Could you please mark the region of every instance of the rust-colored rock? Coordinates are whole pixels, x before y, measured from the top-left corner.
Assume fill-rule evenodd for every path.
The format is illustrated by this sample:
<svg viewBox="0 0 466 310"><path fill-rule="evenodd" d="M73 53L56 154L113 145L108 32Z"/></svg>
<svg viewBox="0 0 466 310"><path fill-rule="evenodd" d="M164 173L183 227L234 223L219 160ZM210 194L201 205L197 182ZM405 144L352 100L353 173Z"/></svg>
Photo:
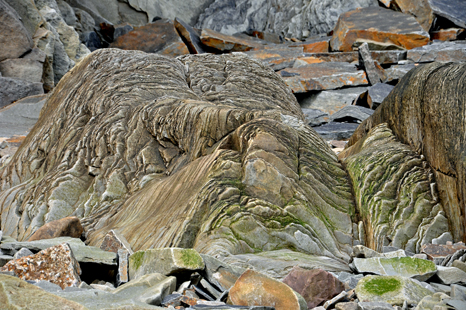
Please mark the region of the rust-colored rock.
<svg viewBox="0 0 466 310"><path fill-rule="evenodd" d="M253 270L249 269L241 275L229 292L229 301L231 304L245 306L266 306L275 307L276 310L290 310L307 309L307 306L301 296L298 297L288 285L266 276Z"/></svg>
<svg viewBox="0 0 466 310"><path fill-rule="evenodd" d="M305 42L298 42L291 44L287 46L294 47L301 47L302 45L304 53L325 53L329 52L329 45L330 37L321 37L323 38L319 38L303 41Z"/></svg>
<svg viewBox="0 0 466 310"><path fill-rule="evenodd" d="M391 43L406 49L410 49L428 44L429 40L429 35L414 18L413 16L406 14L379 7L369 7L354 10L341 15L334 30L334 33L330 42L331 50L338 51L348 52L353 50L353 45L357 39L369 40L384 43Z"/></svg>
<svg viewBox="0 0 466 310"><path fill-rule="evenodd" d="M206 52L204 47L201 42L200 37L200 31L192 27L179 18L175 18L174 23L175 27L178 32L184 39L191 54L201 54Z"/></svg>
<svg viewBox="0 0 466 310"><path fill-rule="evenodd" d="M352 145L366 135L369 130L378 124L387 123L397 138L402 142L410 145L412 149L423 155L433 171L432 187L438 189L439 199L445 211L453 237L454 241L465 241L466 179L466 123L465 119L466 103L466 63L433 63L416 67L405 75L371 117L364 121L350 139L348 146Z"/></svg>
<svg viewBox="0 0 466 310"><path fill-rule="evenodd" d="M263 48L265 42L261 42L257 39L247 37L246 35L241 37L237 36L226 35L216 31L209 29L203 29L201 33L201 42L208 46L224 52L229 51L247 51L259 48Z"/></svg>
<svg viewBox="0 0 466 310"><path fill-rule="evenodd" d="M361 70L357 70L356 66L348 63L330 62L332 63L316 63L297 68L284 69L279 72L287 85L291 88L294 93L302 93L317 90L337 89L346 86L368 85L367 77L365 72Z"/></svg>
<svg viewBox="0 0 466 310"><path fill-rule="evenodd" d="M126 250L130 255L133 254L133 250L132 250L130 245L123 235L122 235L116 230L110 230L105 236L100 247L101 250L117 253L121 249Z"/></svg>
<svg viewBox="0 0 466 310"><path fill-rule="evenodd" d="M286 46L282 47L271 48L248 51L244 53L254 59L259 60L273 68L275 71L280 70L292 67L297 59L304 56L303 49L302 47L288 47Z"/></svg>
<svg viewBox="0 0 466 310"><path fill-rule="evenodd" d="M162 19L141 27L137 27L128 33L117 38L109 47L127 50L140 50L149 53L154 53L174 57L182 55L189 54L189 50L179 36L172 21Z"/></svg>
<svg viewBox="0 0 466 310"><path fill-rule="evenodd" d="M306 300L308 308L311 309L334 297L345 290L344 284L331 274L321 269L308 270L295 266L282 282L289 286L298 293Z"/></svg>
<svg viewBox="0 0 466 310"><path fill-rule="evenodd" d="M75 258L71 249L68 244L64 243L59 245L43 250L36 254L20 258L9 262L0 269L0 271L11 271L15 273L15 275L24 280L45 280L57 284L63 289L70 286L77 286L81 281L79 275L81 271L79 264Z"/></svg>
<svg viewBox="0 0 466 310"><path fill-rule="evenodd" d="M439 29L441 30L431 32L431 40L450 41L454 41L460 39L460 37L464 37L465 31L465 29L459 28L451 28L447 29Z"/></svg>
<svg viewBox="0 0 466 310"><path fill-rule="evenodd" d="M444 258L448 256L453 254L459 250L461 250L466 249L466 246L463 244L454 244L450 245L436 244L426 244L421 247L421 253L423 253L427 255L429 259L438 258Z"/></svg>
<svg viewBox="0 0 466 310"><path fill-rule="evenodd" d="M80 222L79 218L72 216L50 222L39 228L28 240L29 241L39 240L44 239L50 239L59 237L63 237L67 236L75 238L80 238L84 230Z"/></svg>
<svg viewBox="0 0 466 310"><path fill-rule="evenodd" d="M327 62L349 62L349 63L358 61L358 51L352 52L342 52L320 53L306 53L304 58L300 57L299 59L301 59L310 63ZM401 60L406 60L406 51L392 51L371 51L370 54L373 59L381 64L397 64Z"/></svg>
<svg viewBox="0 0 466 310"><path fill-rule="evenodd" d="M425 31L429 32L430 28L431 28L434 17L433 13L428 0L393 0L394 4L404 13L409 14L415 17L415 18Z"/></svg>

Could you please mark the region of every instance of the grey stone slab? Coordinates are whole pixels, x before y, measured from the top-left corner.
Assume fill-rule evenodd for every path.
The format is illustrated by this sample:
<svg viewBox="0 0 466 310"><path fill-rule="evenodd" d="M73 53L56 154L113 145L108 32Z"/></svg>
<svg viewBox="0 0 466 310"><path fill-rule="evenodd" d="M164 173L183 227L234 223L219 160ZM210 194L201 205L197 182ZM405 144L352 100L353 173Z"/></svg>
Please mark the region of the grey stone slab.
<svg viewBox="0 0 466 310"><path fill-rule="evenodd" d="M360 308L360 310L393 310L393 306L390 304L386 302L359 302L358 304Z"/></svg>
<svg viewBox="0 0 466 310"><path fill-rule="evenodd" d="M394 86L388 84L382 83L377 83L369 88L368 91L369 96L372 102L372 109L375 109L374 110L378 107L394 88Z"/></svg>
<svg viewBox="0 0 466 310"><path fill-rule="evenodd" d="M437 266L437 273L438 279L439 277L442 282L442 283L447 285L457 283L465 283L466 285L466 272L463 271L455 267L451 267Z"/></svg>
<svg viewBox="0 0 466 310"><path fill-rule="evenodd" d="M453 299L447 301L447 305L454 307L457 310L462 310L466 309L466 301Z"/></svg>
<svg viewBox="0 0 466 310"><path fill-rule="evenodd" d="M387 78L385 81L387 83L395 83L397 82L405 75L411 70L415 68L415 64L405 64L403 65L395 65L388 68L385 71Z"/></svg>
<svg viewBox="0 0 466 310"><path fill-rule="evenodd" d="M16 59L8 59L0 62L0 72L2 72L2 76L12 78L18 79L33 83L40 83L42 78L43 70L43 64L38 61L31 59L18 58Z"/></svg>
<svg viewBox="0 0 466 310"><path fill-rule="evenodd" d="M35 254L28 249L26 248L21 248L19 251L14 254L14 258L17 259L27 256Z"/></svg>
<svg viewBox="0 0 466 310"><path fill-rule="evenodd" d="M344 107L352 104L355 99L359 97L359 95L367 91L367 87L353 87L349 88L335 90L323 91L316 93L302 96L298 97L298 101L303 109L316 109L321 111L325 113L332 114L338 111Z"/></svg>
<svg viewBox="0 0 466 310"><path fill-rule="evenodd" d="M366 108L359 106L355 106L351 105L353 106L346 106L340 110L336 112L330 116L330 121L341 122L348 122L352 123L356 122L359 123L363 121L373 114L375 112L371 109Z"/></svg>
<svg viewBox="0 0 466 310"><path fill-rule="evenodd" d="M0 267L2 267L8 262L11 260L15 259L14 258L13 256L0 254Z"/></svg>
<svg viewBox="0 0 466 310"><path fill-rule="evenodd" d="M317 109L308 109L304 108L303 110L302 108L303 113L305 116L306 123L311 126L318 126L328 122L329 120L329 114Z"/></svg>
<svg viewBox="0 0 466 310"><path fill-rule="evenodd" d="M37 95L39 96L26 97L0 110L0 137L5 137L9 138L15 135L27 135L32 127L34 126L38 119L41 110L46 100L47 96L45 95Z"/></svg>
<svg viewBox="0 0 466 310"><path fill-rule="evenodd" d="M443 17L449 20L462 28L466 28L466 2L462 0L429 0L430 6L435 14L439 16Z"/></svg>
<svg viewBox="0 0 466 310"><path fill-rule="evenodd" d="M407 60L412 61L416 63L439 62L466 62L466 42L460 44L453 42L449 42L437 41L432 44L412 49L407 52Z"/></svg>
<svg viewBox="0 0 466 310"><path fill-rule="evenodd" d="M455 299L466 301L466 287L460 285L454 284L448 287L450 287L450 296Z"/></svg>
<svg viewBox="0 0 466 310"><path fill-rule="evenodd" d="M46 291L51 293L60 292L62 291L62 289L59 285L52 283L48 281L41 280L34 283L31 283L34 285Z"/></svg>
<svg viewBox="0 0 466 310"><path fill-rule="evenodd" d="M6 77L1 76L0 79L0 108L4 107L20 99L30 96L43 94L44 91L42 83L30 82L18 79Z"/></svg>
<svg viewBox="0 0 466 310"><path fill-rule="evenodd" d="M369 82L373 85L380 83L381 79L379 75L379 73L374 61L371 56L368 44L366 42L362 44L361 44L358 49L359 55L359 65L363 67L365 69Z"/></svg>
<svg viewBox="0 0 466 310"><path fill-rule="evenodd" d="M325 140L346 140L350 138L356 129L360 125L355 123L346 123L330 122L330 123L317 127L312 128Z"/></svg>

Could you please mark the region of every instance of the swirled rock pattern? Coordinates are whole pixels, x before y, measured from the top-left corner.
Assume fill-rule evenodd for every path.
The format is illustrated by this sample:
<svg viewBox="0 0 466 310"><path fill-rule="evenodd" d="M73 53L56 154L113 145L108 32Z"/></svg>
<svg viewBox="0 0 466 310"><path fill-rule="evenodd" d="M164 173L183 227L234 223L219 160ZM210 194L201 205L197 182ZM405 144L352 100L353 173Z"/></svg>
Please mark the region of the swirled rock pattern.
<svg viewBox="0 0 466 310"><path fill-rule="evenodd" d="M386 124L380 124L372 129L364 138L340 155L344 160L347 170L352 181L355 193L356 205L364 225L366 236L366 245L373 249L381 251L383 246L388 245L404 248L413 252L419 252L422 245L430 242L448 230L448 221L441 205L438 201L438 196L433 178L432 172L425 161L407 146L398 141Z"/></svg>
<svg viewBox="0 0 466 310"><path fill-rule="evenodd" d="M372 116L362 123L349 142L350 146L367 134L370 129L379 124L386 123L400 142L407 144L414 150L423 155L433 171L437 185L440 201L444 208L455 241L465 240L466 178L466 106L466 63L433 63L427 65L419 66L411 71L404 77Z"/></svg>
<svg viewBox="0 0 466 310"><path fill-rule="evenodd" d="M46 222L72 215L80 218L91 244L98 245L110 229L118 229L135 250L157 247L192 247L204 253L219 255L290 249L347 260L353 243L352 220L354 207L349 183L345 172L330 149L314 131L303 123L303 114L291 91L273 70L242 55L190 55L172 59L142 52L107 49L97 51L84 59L61 80L46 103L39 120L8 165L0 173L1 228L6 233L23 241Z"/></svg>

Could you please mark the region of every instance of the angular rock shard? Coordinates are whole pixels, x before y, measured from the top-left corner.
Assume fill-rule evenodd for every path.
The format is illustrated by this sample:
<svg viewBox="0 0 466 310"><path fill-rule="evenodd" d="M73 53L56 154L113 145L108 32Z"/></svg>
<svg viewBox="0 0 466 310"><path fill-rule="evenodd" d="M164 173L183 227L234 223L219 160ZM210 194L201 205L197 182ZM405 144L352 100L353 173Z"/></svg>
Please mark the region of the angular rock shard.
<svg viewBox="0 0 466 310"><path fill-rule="evenodd" d="M385 43L392 43L406 49L410 49L425 45L429 42L429 35L411 15L401 13L379 7L369 7L348 12L341 15L335 28L330 44L332 50L347 52L352 51L353 45L357 39L362 39Z"/></svg>

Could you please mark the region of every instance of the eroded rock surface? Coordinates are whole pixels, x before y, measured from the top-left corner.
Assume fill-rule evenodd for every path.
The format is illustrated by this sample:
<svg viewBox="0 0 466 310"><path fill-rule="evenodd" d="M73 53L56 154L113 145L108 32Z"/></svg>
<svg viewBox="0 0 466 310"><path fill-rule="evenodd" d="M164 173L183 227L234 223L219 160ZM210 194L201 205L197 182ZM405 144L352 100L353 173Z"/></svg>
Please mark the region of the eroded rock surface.
<svg viewBox="0 0 466 310"><path fill-rule="evenodd" d="M157 247L193 247L200 252L220 255L250 253L291 248L310 254L323 255L348 260L354 238L351 218L354 208L346 174L333 153L311 128L304 125L302 112L292 93L273 70L242 55L190 55L171 60L161 56L142 52L107 49L96 51L71 70L55 89L46 103L40 119L9 164L1 173L1 200L2 231L21 240L28 238L37 228L50 221L72 215L79 217L92 245L98 245L110 229L118 229L135 250Z"/></svg>

